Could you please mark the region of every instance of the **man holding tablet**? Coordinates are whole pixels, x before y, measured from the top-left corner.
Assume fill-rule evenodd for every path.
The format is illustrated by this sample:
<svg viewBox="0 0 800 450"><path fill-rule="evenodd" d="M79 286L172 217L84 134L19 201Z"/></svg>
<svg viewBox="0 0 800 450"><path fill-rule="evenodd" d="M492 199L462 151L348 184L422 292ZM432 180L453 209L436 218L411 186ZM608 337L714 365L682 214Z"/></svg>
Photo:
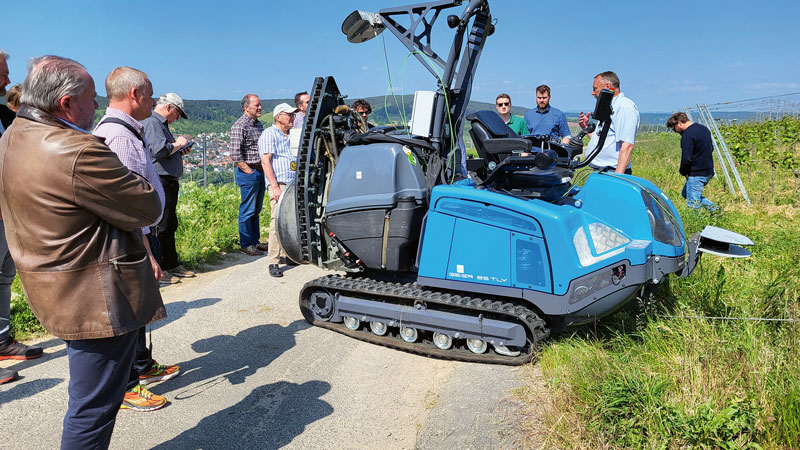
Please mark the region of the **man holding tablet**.
<svg viewBox="0 0 800 450"><path fill-rule="evenodd" d="M163 217L155 229L154 237L151 241L151 245L164 273L161 283L179 283L178 277L195 277L194 272L187 270L179 261L175 243L175 234L178 227L178 220L176 212L179 190L179 179L183 172L183 164L182 157L191 150L191 143L186 136L174 137L168 126L182 117L186 118L183 99L174 93L167 93L160 97L151 116L141 122L144 127L145 140L156 170L160 177L165 193L165 205Z"/></svg>

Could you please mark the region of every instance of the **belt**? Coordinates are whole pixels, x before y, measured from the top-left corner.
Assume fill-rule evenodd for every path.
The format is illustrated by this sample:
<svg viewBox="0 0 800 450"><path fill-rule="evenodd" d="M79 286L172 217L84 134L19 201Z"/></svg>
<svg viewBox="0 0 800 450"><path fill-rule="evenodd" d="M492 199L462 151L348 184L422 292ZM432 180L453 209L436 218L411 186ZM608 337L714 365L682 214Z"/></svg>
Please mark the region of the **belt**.
<svg viewBox="0 0 800 450"><path fill-rule="evenodd" d="M256 170L263 170L263 168L260 162L258 163L246 163L249 168Z"/></svg>

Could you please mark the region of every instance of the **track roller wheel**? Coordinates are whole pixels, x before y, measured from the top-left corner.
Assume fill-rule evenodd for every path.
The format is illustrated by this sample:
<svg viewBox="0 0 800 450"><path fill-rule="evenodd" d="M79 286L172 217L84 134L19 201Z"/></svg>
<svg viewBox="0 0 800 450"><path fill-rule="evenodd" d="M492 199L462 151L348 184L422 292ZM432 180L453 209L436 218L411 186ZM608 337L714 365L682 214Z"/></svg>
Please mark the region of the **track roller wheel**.
<svg viewBox="0 0 800 450"><path fill-rule="evenodd" d="M443 350L446 350L452 347L453 340L452 337L442 333L436 332L433 335L433 342L436 347Z"/></svg>
<svg viewBox="0 0 800 450"><path fill-rule="evenodd" d="M484 341L479 339L470 338L466 340L467 346L469 350L476 354L481 354L485 353L488 348L488 344Z"/></svg>
<svg viewBox="0 0 800 450"><path fill-rule="evenodd" d="M388 331L388 326L385 324L381 322L376 321L372 321L371 323L370 321L370 329L375 335L380 336L385 336Z"/></svg>
<svg viewBox="0 0 800 450"><path fill-rule="evenodd" d="M354 317L350 316L345 316L343 319L344 324L348 329L353 330L358 330L361 324L360 320Z"/></svg>
<svg viewBox="0 0 800 450"><path fill-rule="evenodd" d="M418 332L415 328L405 327L401 327L400 332L401 338L405 341L411 343L415 342L418 337Z"/></svg>
<svg viewBox="0 0 800 450"><path fill-rule="evenodd" d="M313 319L323 321L328 321L333 314L335 301L333 296L328 292L321 290L317 290L309 295L306 301L306 306L313 316Z"/></svg>

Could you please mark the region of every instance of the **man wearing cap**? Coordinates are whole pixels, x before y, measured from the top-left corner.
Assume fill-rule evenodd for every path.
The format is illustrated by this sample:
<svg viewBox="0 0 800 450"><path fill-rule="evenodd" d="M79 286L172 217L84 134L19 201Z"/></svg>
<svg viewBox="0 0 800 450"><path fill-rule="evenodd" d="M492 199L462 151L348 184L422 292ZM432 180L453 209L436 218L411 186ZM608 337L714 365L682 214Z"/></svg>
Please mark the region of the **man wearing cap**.
<svg viewBox="0 0 800 450"><path fill-rule="evenodd" d="M183 171L182 157L190 151L189 141L186 136L180 136L176 139L169 129L169 125L176 121L181 117L186 118L183 100L176 93L168 93L160 97L151 116L141 122L144 128L144 134L149 152L164 189L165 197L165 206L164 213L150 240L154 253L164 272L161 282L166 283L175 283L179 281L177 277L195 277L194 273L186 269L179 261L175 243L175 233L178 227L178 220L176 212L179 190L179 179Z"/></svg>
<svg viewBox="0 0 800 450"><path fill-rule="evenodd" d="M261 163L269 190L271 212L270 216L269 237L269 252L268 259L270 276L281 277L283 273L279 267L280 263L295 265L283 255L283 251L278 240L275 224L277 205L283 190L295 177L295 163L290 144L289 131L293 127L294 115L299 109L286 103L280 103L273 109L274 124L263 132L258 140L258 149L261 156Z"/></svg>
<svg viewBox="0 0 800 450"><path fill-rule="evenodd" d="M249 256L261 256L267 248L266 244L259 242L260 235L259 218L265 193L265 181L258 146L258 140L263 131L263 125L258 119L262 113L262 107L259 97L253 94L248 94L243 97L242 102L243 115L237 119L231 129L230 136L230 157L236 166L235 173L236 182L240 189L241 199L239 210L238 226L241 251Z"/></svg>

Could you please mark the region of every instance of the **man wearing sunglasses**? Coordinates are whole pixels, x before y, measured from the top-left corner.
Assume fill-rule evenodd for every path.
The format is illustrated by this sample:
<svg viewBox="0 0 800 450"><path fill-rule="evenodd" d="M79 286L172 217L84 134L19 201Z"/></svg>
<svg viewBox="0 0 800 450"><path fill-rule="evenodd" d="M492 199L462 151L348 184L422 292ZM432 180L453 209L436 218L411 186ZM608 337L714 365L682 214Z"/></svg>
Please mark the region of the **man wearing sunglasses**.
<svg viewBox="0 0 800 450"><path fill-rule="evenodd" d="M550 88L546 85L540 85L536 89L537 108L529 110L525 115L525 120L532 135L550 136L551 139L558 140L567 145L570 139L570 130L564 113L558 109L550 106Z"/></svg>
<svg viewBox="0 0 800 450"><path fill-rule="evenodd" d="M287 184L294 180L296 165L290 144L289 131L293 126L295 114L300 110L285 103L276 105L273 111L274 124L263 132L258 140L258 149L261 156L261 162L268 187L271 212L270 216L268 250L269 275L273 277L283 277L279 264L281 263L293 265L285 256L277 236L275 221L278 201Z"/></svg>
<svg viewBox="0 0 800 450"><path fill-rule="evenodd" d="M509 95L505 93L500 93L496 99L496 108L498 113L507 125L510 128L518 135L526 135L530 133L524 119L521 118L510 113L511 109L511 100Z"/></svg>

